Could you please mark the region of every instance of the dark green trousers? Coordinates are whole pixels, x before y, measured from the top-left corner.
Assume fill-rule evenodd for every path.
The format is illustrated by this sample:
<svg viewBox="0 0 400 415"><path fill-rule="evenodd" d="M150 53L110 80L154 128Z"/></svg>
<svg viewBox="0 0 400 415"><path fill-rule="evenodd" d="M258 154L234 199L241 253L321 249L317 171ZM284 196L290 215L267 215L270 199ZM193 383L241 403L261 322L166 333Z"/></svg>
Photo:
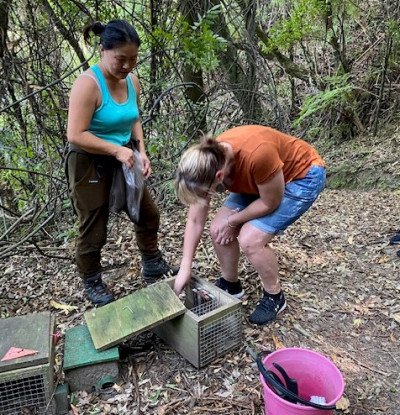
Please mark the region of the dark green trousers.
<svg viewBox="0 0 400 415"><path fill-rule="evenodd" d="M79 220L79 235L76 241L76 263L82 278L88 277L100 271L101 250L107 241L107 225L109 217L109 196L112 180L113 172L117 162L114 157L93 155L71 151L68 156L67 163L67 170L70 196ZM159 212L147 188L145 188L140 208L140 215L138 223L133 224L135 230L137 245L142 256L152 256L158 252L158 232L160 220Z"/></svg>

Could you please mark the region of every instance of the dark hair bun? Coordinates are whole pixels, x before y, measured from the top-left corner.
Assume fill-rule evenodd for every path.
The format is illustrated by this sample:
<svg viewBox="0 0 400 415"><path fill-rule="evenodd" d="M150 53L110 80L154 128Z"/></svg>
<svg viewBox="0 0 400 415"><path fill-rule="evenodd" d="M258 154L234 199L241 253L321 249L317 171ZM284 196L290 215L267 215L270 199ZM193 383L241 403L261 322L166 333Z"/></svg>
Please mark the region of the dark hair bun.
<svg viewBox="0 0 400 415"><path fill-rule="evenodd" d="M97 21L93 23L91 27L92 32L96 35L99 35L105 30L106 26L100 22L98 21Z"/></svg>
<svg viewBox="0 0 400 415"><path fill-rule="evenodd" d="M96 21L94 22L89 24L84 27L83 34L85 43L89 43L90 33L91 32L98 36L105 30L106 26L101 23L101 22Z"/></svg>
<svg viewBox="0 0 400 415"><path fill-rule="evenodd" d="M112 20L105 25L98 21L92 22L83 30L83 34L85 42L88 43L89 39L91 33L100 37L100 43L105 50L113 49L127 43L134 43L138 48L140 45L140 39L134 27L125 20L118 19L116 20Z"/></svg>

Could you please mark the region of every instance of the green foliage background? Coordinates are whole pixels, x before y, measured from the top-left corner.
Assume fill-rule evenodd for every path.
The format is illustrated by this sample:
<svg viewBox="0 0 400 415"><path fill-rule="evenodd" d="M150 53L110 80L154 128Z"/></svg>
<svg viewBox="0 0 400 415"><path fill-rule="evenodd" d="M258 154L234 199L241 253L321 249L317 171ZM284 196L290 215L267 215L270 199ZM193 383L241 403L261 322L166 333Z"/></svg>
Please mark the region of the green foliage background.
<svg viewBox="0 0 400 415"><path fill-rule="evenodd" d="M65 236L65 223L73 230L75 221L69 205L64 170L68 93L75 77L99 58L95 38L90 46L83 44L82 29L86 23L96 20L104 22L114 18L123 18L134 24L143 40L137 72L142 83L143 95L141 101L147 144L155 172L150 184L160 203L166 208L176 203L172 182L176 165L183 150L198 138L202 131L215 133L235 125L255 122L269 125L308 139L325 153L377 133L379 128L394 122L399 106L400 47L399 6L396 2L299 0L262 2L242 0L227 3L216 0L184 1L60 0L0 0L0 64L2 76L0 82L0 242L9 245L25 237L29 241L53 238L62 240ZM380 181L363 181L365 186L381 185ZM348 180L339 181L334 186L349 185ZM347 169L349 176L357 173Z"/></svg>

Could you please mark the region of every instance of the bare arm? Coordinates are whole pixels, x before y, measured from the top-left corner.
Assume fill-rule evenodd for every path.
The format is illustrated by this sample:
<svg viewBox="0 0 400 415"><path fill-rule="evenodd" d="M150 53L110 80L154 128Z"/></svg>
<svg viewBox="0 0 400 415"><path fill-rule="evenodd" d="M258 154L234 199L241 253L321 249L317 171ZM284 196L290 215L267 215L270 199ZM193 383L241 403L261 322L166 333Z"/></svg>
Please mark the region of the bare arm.
<svg viewBox="0 0 400 415"><path fill-rule="evenodd" d="M132 133L135 138L138 142L139 148L139 152L141 153L143 164L143 174L147 179L151 173L151 166L150 161L147 155L145 146L144 142L144 138L141 120L141 118L139 118L132 127ZM137 77L132 74L131 77L135 88L137 100L137 105L139 109L140 103L140 94L141 90L140 83Z"/></svg>
<svg viewBox="0 0 400 415"><path fill-rule="evenodd" d="M253 202L241 211L233 214L229 218L229 225L236 226L242 224L258 217L260 217L273 212L280 204L284 195L285 185L284 178L282 170L279 170L271 179L264 183L258 185L260 197Z"/></svg>
<svg viewBox="0 0 400 415"><path fill-rule="evenodd" d="M67 137L69 142L78 146L89 153L114 156L121 162L127 164L130 168L133 164L133 151L125 147L116 145L101 139L88 131L89 125L100 99L100 93L97 85L94 80L89 77L82 76L77 78L71 90L69 102L69 106L67 132Z"/></svg>
<svg viewBox="0 0 400 415"><path fill-rule="evenodd" d="M204 229L209 209L209 205L199 204L195 204L190 206L188 214L184 237L183 254L179 272L175 280L174 290L178 295L189 281L191 277L192 262L202 234Z"/></svg>

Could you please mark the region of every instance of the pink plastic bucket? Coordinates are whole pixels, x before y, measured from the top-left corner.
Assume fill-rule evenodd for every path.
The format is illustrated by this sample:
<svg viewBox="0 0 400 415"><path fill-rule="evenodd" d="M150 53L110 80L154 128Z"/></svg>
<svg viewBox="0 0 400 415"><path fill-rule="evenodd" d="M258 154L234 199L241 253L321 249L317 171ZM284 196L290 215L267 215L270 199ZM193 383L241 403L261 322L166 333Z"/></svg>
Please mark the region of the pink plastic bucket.
<svg viewBox="0 0 400 415"><path fill-rule="evenodd" d="M277 363L283 367L290 378L296 378L298 385L299 396L306 400L310 400L311 396L316 396L325 397L326 405L333 405L342 397L344 390L344 383L343 376L333 362L318 353L307 349L295 348L282 348L268 355L263 361L265 368L274 372L283 380L281 375L272 365L273 362ZM262 375L260 373L260 379L263 386L263 392L266 415L332 415L334 410L323 410L292 403L279 397L266 383Z"/></svg>

